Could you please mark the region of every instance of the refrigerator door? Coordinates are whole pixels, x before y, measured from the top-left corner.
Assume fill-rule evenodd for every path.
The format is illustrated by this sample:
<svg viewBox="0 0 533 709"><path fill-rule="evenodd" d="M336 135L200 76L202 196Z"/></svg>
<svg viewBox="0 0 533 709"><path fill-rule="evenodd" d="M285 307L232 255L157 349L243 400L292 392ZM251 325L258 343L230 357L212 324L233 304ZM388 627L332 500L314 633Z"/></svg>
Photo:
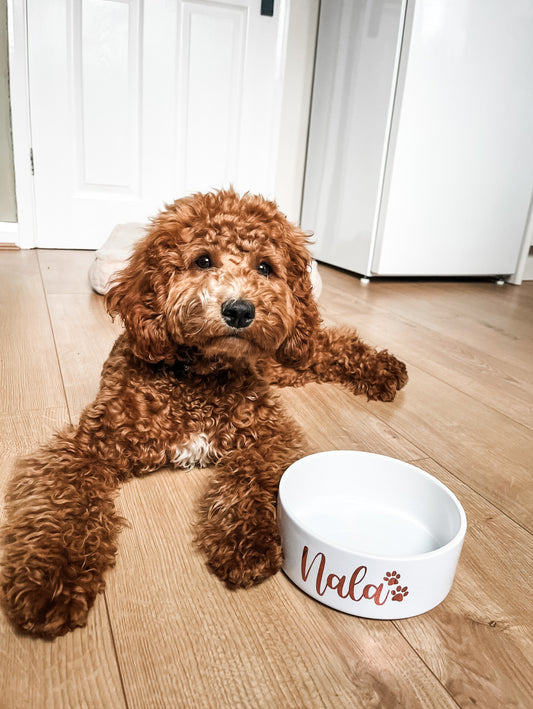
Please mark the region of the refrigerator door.
<svg viewBox="0 0 533 709"><path fill-rule="evenodd" d="M369 274L373 251L398 67L406 0L322 0L321 9L301 224L304 229L314 232L315 245L313 251L315 258L359 273Z"/></svg>
<svg viewBox="0 0 533 709"><path fill-rule="evenodd" d="M510 274L516 268L528 213L533 184L533 0L434 0L409 3L397 98L395 104L390 146L372 272L382 275L469 275Z"/></svg>

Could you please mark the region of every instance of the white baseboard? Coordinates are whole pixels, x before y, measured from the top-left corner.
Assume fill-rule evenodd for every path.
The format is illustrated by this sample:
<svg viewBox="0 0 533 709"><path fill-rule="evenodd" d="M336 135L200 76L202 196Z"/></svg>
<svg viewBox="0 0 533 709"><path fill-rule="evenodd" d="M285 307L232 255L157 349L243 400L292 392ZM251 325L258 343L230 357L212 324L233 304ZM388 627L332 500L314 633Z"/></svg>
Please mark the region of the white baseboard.
<svg viewBox="0 0 533 709"><path fill-rule="evenodd" d="M19 232L18 227L18 223L4 222L0 222L0 244L6 245L7 244L11 245L12 244L18 246Z"/></svg>

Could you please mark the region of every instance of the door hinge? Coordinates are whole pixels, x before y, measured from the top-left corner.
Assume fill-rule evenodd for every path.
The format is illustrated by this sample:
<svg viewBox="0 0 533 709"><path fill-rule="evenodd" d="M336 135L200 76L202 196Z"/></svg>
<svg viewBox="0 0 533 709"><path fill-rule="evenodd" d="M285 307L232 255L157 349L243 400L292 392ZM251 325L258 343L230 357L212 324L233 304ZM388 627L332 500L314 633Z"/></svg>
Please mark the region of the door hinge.
<svg viewBox="0 0 533 709"><path fill-rule="evenodd" d="M31 147L30 152L30 158L31 172L33 176L34 174L34 163L33 150Z"/></svg>

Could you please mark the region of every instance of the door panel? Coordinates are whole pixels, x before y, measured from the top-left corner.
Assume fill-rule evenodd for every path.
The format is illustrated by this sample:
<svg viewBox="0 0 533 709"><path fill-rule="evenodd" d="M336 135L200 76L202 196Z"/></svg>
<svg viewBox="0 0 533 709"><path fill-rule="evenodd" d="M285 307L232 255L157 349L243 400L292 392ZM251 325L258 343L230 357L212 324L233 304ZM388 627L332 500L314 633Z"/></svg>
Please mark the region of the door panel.
<svg viewBox="0 0 533 709"><path fill-rule="evenodd" d="M178 179L188 191L205 184L206 178L211 181L211 185L224 184L236 174L239 154L239 119L242 108L242 97L246 34L246 16L244 7L227 7L213 8L188 2L184 7L181 64L182 107L184 120L180 136L180 152L182 157ZM205 47L209 47L210 51L206 53Z"/></svg>
<svg viewBox="0 0 533 709"><path fill-rule="evenodd" d="M167 202L195 190L205 190L234 184L237 189L258 191L273 197L285 52L286 2L276 2L274 17L261 17L256 0L72 0L28 0L29 61L37 246L65 248L97 248L106 239L115 224L127 221L145 221Z"/></svg>
<svg viewBox="0 0 533 709"><path fill-rule="evenodd" d="M73 6L72 46L73 50L73 91L77 134L76 142L79 153L77 157L79 192L100 190L120 194L134 194L138 192L140 167L139 114L141 88L139 70L141 47L139 32L139 2L110 2L106 0L86 0Z"/></svg>

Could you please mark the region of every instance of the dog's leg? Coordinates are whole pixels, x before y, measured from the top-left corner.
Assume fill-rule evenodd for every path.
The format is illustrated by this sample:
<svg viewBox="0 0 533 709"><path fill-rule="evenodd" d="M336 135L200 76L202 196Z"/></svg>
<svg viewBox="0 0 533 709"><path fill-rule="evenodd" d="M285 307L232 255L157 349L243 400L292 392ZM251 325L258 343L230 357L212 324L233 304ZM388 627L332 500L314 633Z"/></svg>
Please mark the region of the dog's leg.
<svg viewBox="0 0 533 709"><path fill-rule="evenodd" d="M336 382L345 386L355 394L366 394L368 399L392 401L397 393L408 381L406 365L386 350L378 350L362 341L355 330L347 328L322 328L314 339L308 360L293 369L274 364L269 371L270 382L283 386L299 386L311 382Z"/></svg>
<svg viewBox="0 0 533 709"><path fill-rule="evenodd" d="M115 512L114 497L119 481L116 471L99 456L95 446L91 447L74 432L67 432L56 436L51 443L35 455L20 462L7 490L4 523L2 531L3 555L1 574L2 602L7 615L19 628L37 635L55 637L86 623L87 614L96 596L104 587L103 575L106 569L114 564L117 537L122 521Z"/></svg>
<svg viewBox="0 0 533 709"><path fill-rule="evenodd" d="M282 554L277 522L276 506L279 480L284 470L302 454L299 430L293 422L285 417L264 432L260 440L250 439L247 446L234 449L219 460L208 490L201 504L201 513L197 531L197 543L206 555L210 569L231 588L246 587L261 582L278 571L282 563Z"/></svg>

